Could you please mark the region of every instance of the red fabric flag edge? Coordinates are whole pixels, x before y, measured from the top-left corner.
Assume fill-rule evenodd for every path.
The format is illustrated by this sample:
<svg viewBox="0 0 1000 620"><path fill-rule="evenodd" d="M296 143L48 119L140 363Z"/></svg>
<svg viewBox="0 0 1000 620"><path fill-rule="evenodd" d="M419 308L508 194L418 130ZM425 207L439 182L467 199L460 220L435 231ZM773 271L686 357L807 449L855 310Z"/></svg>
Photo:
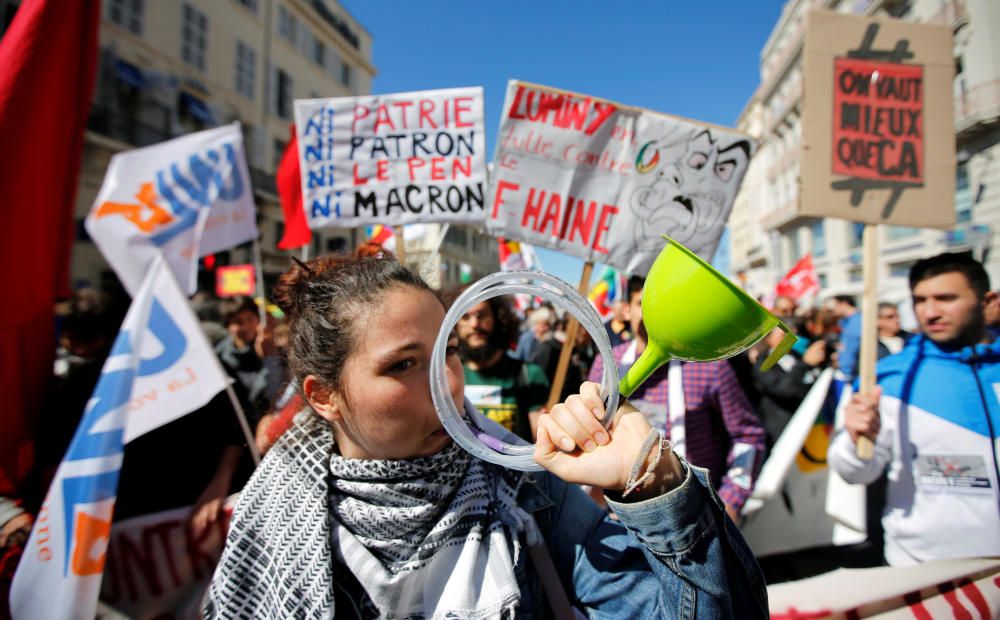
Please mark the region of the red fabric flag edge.
<svg viewBox="0 0 1000 620"><path fill-rule="evenodd" d="M285 223L284 234L276 247L283 250L295 249L311 242L312 234L305 215L301 184L301 177L296 135L294 125L290 127L291 136L276 173L276 181Z"/></svg>
<svg viewBox="0 0 1000 620"><path fill-rule="evenodd" d="M75 202L86 123L92 99L97 60L100 1L25 0L0 42L0 142L12 159L0 168L0 193L5 197L0 219L0 268L3 282L16 298L0 310L0 388L6 400L0 412L0 495L18 495L33 464L33 431L51 375L55 347L53 305L57 298L69 297L69 263L74 235Z"/></svg>

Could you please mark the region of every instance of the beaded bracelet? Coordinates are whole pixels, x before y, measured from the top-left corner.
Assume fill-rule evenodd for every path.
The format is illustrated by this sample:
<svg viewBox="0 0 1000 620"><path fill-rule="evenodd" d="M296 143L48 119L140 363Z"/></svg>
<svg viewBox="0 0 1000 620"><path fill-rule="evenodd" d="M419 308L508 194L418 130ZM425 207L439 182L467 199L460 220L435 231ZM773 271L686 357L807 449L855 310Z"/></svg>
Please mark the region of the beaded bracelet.
<svg viewBox="0 0 1000 620"><path fill-rule="evenodd" d="M635 461L632 466L625 488L622 494L622 499L642 485L654 475L655 469L661 459L665 449L672 449L672 443L666 439L662 439L658 431L654 428L649 433L641 446ZM658 450L653 461L640 477L639 472L655 442Z"/></svg>

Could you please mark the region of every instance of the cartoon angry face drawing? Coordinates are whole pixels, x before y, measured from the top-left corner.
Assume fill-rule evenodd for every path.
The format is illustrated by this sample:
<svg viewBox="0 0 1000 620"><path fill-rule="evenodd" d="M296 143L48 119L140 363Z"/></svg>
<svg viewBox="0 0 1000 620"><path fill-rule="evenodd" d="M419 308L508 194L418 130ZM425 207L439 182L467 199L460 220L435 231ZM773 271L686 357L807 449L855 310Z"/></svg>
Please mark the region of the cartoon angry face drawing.
<svg viewBox="0 0 1000 620"><path fill-rule="evenodd" d="M693 129L678 139L647 142L640 148L636 163L637 173L650 179L649 183L636 188L631 197L630 207L640 221L632 232L639 251L657 251L662 245L661 234L667 234L702 256L713 250L724 226L751 154L751 143L743 137L715 138L710 129Z"/></svg>

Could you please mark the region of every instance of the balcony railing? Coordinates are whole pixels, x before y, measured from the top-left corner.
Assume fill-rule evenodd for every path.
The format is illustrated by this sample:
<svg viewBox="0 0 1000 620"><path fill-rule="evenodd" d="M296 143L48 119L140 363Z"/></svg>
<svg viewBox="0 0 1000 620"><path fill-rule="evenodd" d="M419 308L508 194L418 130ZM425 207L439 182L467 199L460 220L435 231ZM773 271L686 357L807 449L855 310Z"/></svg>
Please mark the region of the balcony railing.
<svg viewBox="0 0 1000 620"><path fill-rule="evenodd" d="M104 136L135 147L141 147L153 145L176 137L164 128L154 126L137 121L129 115L116 112L112 110L98 106L92 106L87 125L88 129ZM251 181L255 190L277 196L276 179L274 173L264 171L258 168L250 168Z"/></svg>
<svg viewBox="0 0 1000 620"><path fill-rule="evenodd" d="M276 178L274 174L265 171L258 168L251 168L250 170L252 183L255 191L266 192L271 194L277 196Z"/></svg>
<svg viewBox="0 0 1000 620"><path fill-rule="evenodd" d="M340 18L328 9L322 0L313 0L312 6L315 11L355 49L360 49L360 41L358 36L354 30L350 27L346 21Z"/></svg>
<svg viewBox="0 0 1000 620"><path fill-rule="evenodd" d="M149 146L169 139L173 137L165 127L159 127L140 122L129 115L116 112L107 108L100 107L95 105L91 109L88 119L87 128L106 137L138 147Z"/></svg>
<svg viewBox="0 0 1000 620"><path fill-rule="evenodd" d="M964 93L956 94L954 99L956 132L960 133L971 129L980 124L990 123L1000 121L1000 79L991 82L975 85Z"/></svg>
<svg viewBox="0 0 1000 620"><path fill-rule="evenodd" d="M968 18L965 0L947 0L941 7L938 13L930 18L927 23L939 25L947 25L954 29Z"/></svg>

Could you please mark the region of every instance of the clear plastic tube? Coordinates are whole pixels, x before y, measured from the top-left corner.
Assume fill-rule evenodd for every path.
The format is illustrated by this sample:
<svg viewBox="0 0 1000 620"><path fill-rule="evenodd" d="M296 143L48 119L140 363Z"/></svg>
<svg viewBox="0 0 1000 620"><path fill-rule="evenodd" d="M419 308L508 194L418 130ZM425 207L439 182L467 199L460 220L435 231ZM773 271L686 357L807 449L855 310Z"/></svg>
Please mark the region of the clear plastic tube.
<svg viewBox="0 0 1000 620"><path fill-rule="evenodd" d="M482 460L521 471L538 471L542 469L533 459L534 445L512 445L497 437L483 433L476 434L465 421L451 398L445 370L447 342L452 331L461 316L470 308L481 302L501 295L526 294L539 297L572 314L587 331L597 346L603 361L602 394L606 395L606 411L601 423L608 428L617 410L619 398L617 367L603 323L587 299L568 283L549 274L535 271L512 271L493 274L474 283L456 300L446 315L432 352L429 375L432 398L439 418L447 432L461 447Z"/></svg>

